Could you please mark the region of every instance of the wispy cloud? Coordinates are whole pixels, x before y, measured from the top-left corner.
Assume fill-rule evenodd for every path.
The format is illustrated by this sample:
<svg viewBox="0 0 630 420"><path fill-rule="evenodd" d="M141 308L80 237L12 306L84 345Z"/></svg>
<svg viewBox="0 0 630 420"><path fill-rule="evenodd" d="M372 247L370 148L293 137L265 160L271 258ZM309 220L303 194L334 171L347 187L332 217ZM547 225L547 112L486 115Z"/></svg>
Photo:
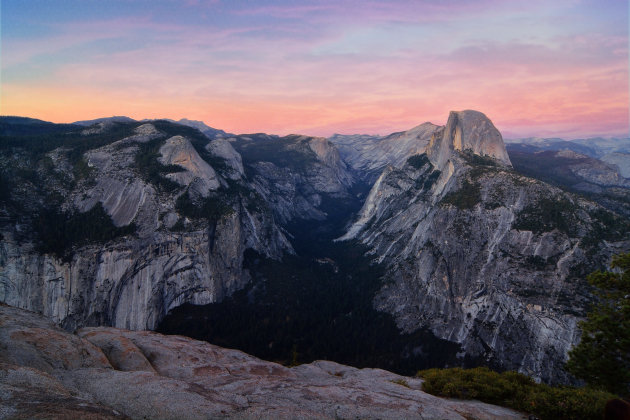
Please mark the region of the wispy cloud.
<svg viewBox="0 0 630 420"><path fill-rule="evenodd" d="M122 113L139 118L150 117L195 118L234 132L261 131L282 133L295 132L324 135L334 132L388 132L406 129L427 120L442 124L451 109L474 108L486 112L509 136L554 133L558 135L618 134L628 130L628 51L627 20L589 0L548 2L479 1L354 1L325 1L308 3L250 2L192 1L162 10L125 11L126 2L111 2L122 11L114 17L74 19L63 23L47 22L47 36L24 36L10 31L2 40L3 113L23 114L61 122ZM603 7L619 8L614 2ZM39 23L46 16L36 16Z"/></svg>

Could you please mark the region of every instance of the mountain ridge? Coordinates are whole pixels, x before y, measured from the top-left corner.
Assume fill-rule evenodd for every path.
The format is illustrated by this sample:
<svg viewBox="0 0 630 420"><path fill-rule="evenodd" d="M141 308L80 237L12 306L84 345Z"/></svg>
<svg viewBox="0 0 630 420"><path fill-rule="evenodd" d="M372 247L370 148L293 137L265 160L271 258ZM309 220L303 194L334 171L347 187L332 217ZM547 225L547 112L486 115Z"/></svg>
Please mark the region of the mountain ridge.
<svg viewBox="0 0 630 420"><path fill-rule="evenodd" d="M403 359L437 337L463 349L458 364L488 363L500 369L517 369L549 382L571 380L557 369L578 337L577 324L591 297L567 280L579 281L589 269L605 267L611 254L628 248L623 232L624 220L589 201L516 173L498 130L485 115L476 111L451 112L445 127L428 123L386 137L352 136L327 139L300 135L281 136L258 134L216 136L167 120L97 123L90 126L38 126L35 132L18 128L0 133L1 193L0 300L43 312L70 330L83 326L108 325L134 329L155 328L169 313L185 303L214 306L241 289L248 293L233 309L278 286L298 287L290 277L314 272L351 282L354 272L337 272L342 265L325 252L306 255L297 271L280 263L284 256L301 254L310 246L324 251L334 236L353 241L353 253L367 246L367 256L387 266L386 276L369 300L341 303L352 314L376 308L395 319L402 337L390 351ZM102 222L86 241L76 234L88 216ZM286 279L263 273L267 259L289 275ZM284 298L297 300L287 307L301 308L297 301L315 297L293 291ZM556 339L545 339L550 330L539 322L542 318L553 320ZM521 334L509 327L507 314L518 314ZM282 330L290 317L277 317L268 328ZM56 245L58 223L69 240ZM542 287L556 291L551 300L535 291ZM430 328L431 334L408 335L419 328ZM290 357L291 346L281 349L282 357ZM357 353L368 351L370 342L365 342ZM356 320L335 309L335 316ZM573 299L579 307L571 308L565 303ZM246 250L258 255L248 260Z"/></svg>

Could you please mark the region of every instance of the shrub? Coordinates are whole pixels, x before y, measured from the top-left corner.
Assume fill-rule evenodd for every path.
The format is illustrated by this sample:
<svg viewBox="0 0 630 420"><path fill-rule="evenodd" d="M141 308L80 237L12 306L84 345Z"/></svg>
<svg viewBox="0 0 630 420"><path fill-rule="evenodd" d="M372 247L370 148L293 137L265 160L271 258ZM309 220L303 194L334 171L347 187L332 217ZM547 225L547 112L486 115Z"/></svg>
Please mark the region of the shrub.
<svg viewBox="0 0 630 420"><path fill-rule="evenodd" d="M512 227L517 230L528 230L537 233L549 232L555 229L568 234L572 234L575 228L576 217L574 211L574 206L570 201L565 198L543 198L534 204L529 205L522 209Z"/></svg>
<svg viewBox="0 0 630 420"><path fill-rule="evenodd" d="M442 203L451 204L461 209L471 209L481 202L481 194L480 185L477 183L472 183L465 179L462 186L459 190L449 193L443 198Z"/></svg>
<svg viewBox="0 0 630 420"><path fill-rule="evenodd" d="M120 227L116 227L100 202L86 212L66 212L55 209L43 209L32 222L39 239L38 250L43 253L51 253L68 262L72 256L71 249L76 246L80 246L92 243L103 243L118 237L133 234L137 231L135 224Z"/></svg>
<svg viewBox="0 0 630 420"><path fill-rule="evenodd" d="M136 153L135 160L138 170L143 178L148 182L154 185L160 189L167 192L171 192L175 191L181 187L179 184L165 177L164 174L184 171L184 168L177 165L163 165L157 159L162 156L159 150L165 142L164 138L158 138L145 143L139 144L138 152Z"/></svg>
<svg viewBox="0 0 630 420"><path fill-rule="evenodd" d="M403 386L407 388L411 388L410 387L407 381L403 379L398 379L389 381L395 384Z"/></svg>
<svg viewBox="0 0 630 420"><path fill-rule="evenodd" d="M461 153L462 157L470 164L477 166L485 166L496 167L498 166L497 162L493 157L486 155L480 155L475 153L471 150L467 149Z"/></svg>
<svg viewBox="0 0 630 420"><path fill-rule="evenodd" d="M426 179L423 184L422 189L428 191L435 183L440 176L442 172L438 170L434 170Z"/></svg>
<svg viewBox="0 0 630 420"><path fill-rule="evenodd" d="M598 299L597 303L592 307L585 320L580 323L582 331L581 342L570 351L567 369L577 377L586 381L589 385L622 395L630 395L630 252L613 257L611 268L616 271L597 271L590 274L587 278L590 285L595 287L593 292Z"/></svg>
<svg viewBox="0 0 630 420"><path fill-rule="evenodd" d="M418 372L418 376L424 378L423 390L434 395L446 397L465 399L475 399L485 402L503 406L534 414L543 419L601 419L605 403L615 395L589 388L553 387L543 384L537 384L530 378L525 375L514 372L509 372L498 373L484 367L471 369L454 368L448 369L431 369Z"/></svg>
<svg viewBox="0 0 630 420"><path fill-rule="evenodd" d="M227 201L227 198L220 195L211 196L196 202L191 199L188 193L183 193L176 201L175 207L180 215L193 219L206 219L215 221L226 215L227 215L234 211Z"/></svg>
<svg viewBox="0 0 630 420"><path fill-rule="evenodd" d="M415 169L419 169L421 168L428 163L429 163L429 160L425 152L422 154L413 155L407 159L407 164L415 168Z"/></svg>

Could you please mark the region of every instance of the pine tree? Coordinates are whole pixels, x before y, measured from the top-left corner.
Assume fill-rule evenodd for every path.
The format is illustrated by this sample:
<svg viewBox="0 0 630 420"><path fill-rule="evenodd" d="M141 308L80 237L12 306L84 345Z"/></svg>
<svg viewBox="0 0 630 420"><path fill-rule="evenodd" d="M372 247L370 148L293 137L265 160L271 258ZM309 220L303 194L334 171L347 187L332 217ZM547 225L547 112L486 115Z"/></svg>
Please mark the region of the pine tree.
<svg viewBox="0 0 630 420"><path fill-rule="evenodd" d="M624 397L630 396L630 253L614 257L611 266L616 271L594 272L587 277L588 282L595 287L595 293L598 298L598 302L588 314L586 320L581 322L582 334L581 342L569 354L570 358L567 364L567 370L577 377L584 380L589 385L606 390Z"/></svg>

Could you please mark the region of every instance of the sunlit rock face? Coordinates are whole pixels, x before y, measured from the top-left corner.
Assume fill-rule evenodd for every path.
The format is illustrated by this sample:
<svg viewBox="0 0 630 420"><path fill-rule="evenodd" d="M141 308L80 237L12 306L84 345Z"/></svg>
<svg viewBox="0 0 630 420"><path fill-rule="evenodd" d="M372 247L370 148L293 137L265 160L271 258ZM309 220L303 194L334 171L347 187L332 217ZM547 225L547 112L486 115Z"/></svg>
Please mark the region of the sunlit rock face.
<svg viewBox="0 0 630 420"><path fill-rule="evenodd" d="M161 157L159 160L163 165L177 165L184 169L184 171L172 173L168 173L167 177L175 181L181 185L187 186L194 183L193 188L201 195L206 197L210 191L218 189L220 185L216 174L214 170L207 162L202 159L192 145L189 140L181 136L175 136L166 140L164 144L159 150Z"/></svg>
<svg viewBox="0 0 630 420"><path fill-rule="evenodd" d="M398 167L403 166L409 156L425 152L433 133L440 127L428 122L404 132L394 133L385 137L364 135L334 135L329 140L337 146L342 157L358 175L373 182L387 165Z"/></svg>
<svg viewBox="0 0 630 420"><path fill-rule="evenodd" d="M478 111L451 112L447 125L435 131L426 153L401 168L391 166L385 169L375 183L355 221L340 240L356 239L369 246L371 256L389 266L385 282L374 302L377 308L394 315L400 328L407 333L428 326L438 337L462 344L462 359L491 364L497 368L517 370L548 382L571 380L562 368L569 349L579 341L578 321L585 313L592 299L584 277L590 270L608 264L612 255L630 248L628 222L594 203L539 181L517 174L511 167L500 135L489 120Z"/></svg>
<svg viewBox="0 0 630 420"><path fill-rule="evenodd" d="M452 151L470 151L476 155L492 157L504 165L512 166L501 135L490 120L481 112L469 110L464 111L451 111L446 126L435 131L427 148L427 153L432 162L440 169L447 162L451 155Z"/></svg>

